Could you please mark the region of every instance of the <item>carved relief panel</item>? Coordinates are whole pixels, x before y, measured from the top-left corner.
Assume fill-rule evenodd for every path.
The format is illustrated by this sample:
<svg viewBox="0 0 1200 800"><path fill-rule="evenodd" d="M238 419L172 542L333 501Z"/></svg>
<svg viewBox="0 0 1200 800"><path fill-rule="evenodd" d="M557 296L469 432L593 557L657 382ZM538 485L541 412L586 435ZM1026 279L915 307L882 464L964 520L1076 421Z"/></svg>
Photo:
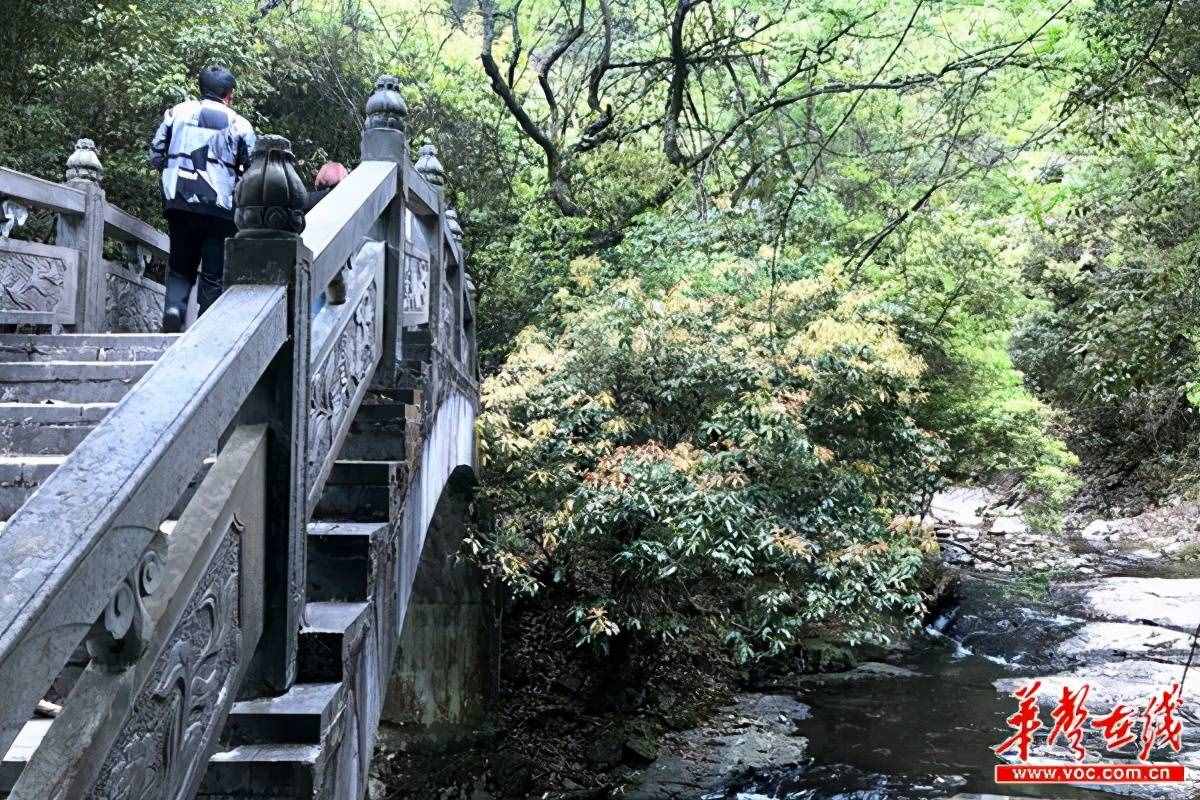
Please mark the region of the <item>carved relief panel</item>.
<svg viewBox="0 0 1200 800"><path fill-rule="evenodd" d="M350 315L339 332L330 335L338 337L322 356L318 356L321 360L313 365L309 389L309 417L306 467L311 509L320 493L320 475L323 468L335 455L332 451L350 422L350 416L368 387L381 354L382 312L379 300L384 262L383 243L374 242L364 245L354 259L353 275L359 276L369 275L366 286L353 277L349 281L361 288L351 289L350 305L344 306Z"/></svg>
<svg viewBox="0 0 1200 800"><path fill-rule="evenodd" d="M165 295L162 286L113 267L107 275L106 318L108 329L114 332L129 333L156 332L160 331Z"/></svg>
<svg viewBox="0 0 1200 800"><path fill-rule="evenodd" d="M207 765L206 753L216 732L213 720L232 691L242 650L238 600L240 550L238 533L230 527L202 583L153 668L154 679L145 685L133 707L133 713L111 749L88 798L179 799L190 797Z"/></svg>
<svg viewBox="0 0 1200 800"><path fill-rule="evenodd" d="M405 257L403 303L403 325L408 326L423 324L428 322L428 309L430 260L427 253L416 250L406 250Z"/></svg>
<svg viewBox="0 0 1200 800"><path fill-rule="evenodd" d="M78 252L72 249L9 239L0 239L0 323L26 323L39 324L70 323L74 322L78 268Z"/></svg>
<svg viewBox="0 0 1200 800"><path fill-rule="evenodd" d="M453 348L455 323L453 303L451 299L452 291L452 283L447 280L440 291L439 316L440 339L446 352L450 352Z"/></svg>

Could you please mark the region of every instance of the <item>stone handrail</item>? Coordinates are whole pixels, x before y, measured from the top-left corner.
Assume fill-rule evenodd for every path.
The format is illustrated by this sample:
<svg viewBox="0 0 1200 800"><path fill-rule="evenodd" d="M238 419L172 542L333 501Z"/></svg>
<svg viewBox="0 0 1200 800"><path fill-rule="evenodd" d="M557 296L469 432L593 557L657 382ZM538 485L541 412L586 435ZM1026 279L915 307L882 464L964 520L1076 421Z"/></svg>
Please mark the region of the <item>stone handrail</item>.
<svg viewBox="0 0 1200 800"><path fill-rule="evenodd" d="M81 138L67 162L66 184L59 184L0 167L0 271L15 273L6 283L21 289L0 299L0 323L69 326L77 332L96 332L112 329L123 312L135 329L150 330L162 309L135 308L131 313L121 305L146 305L145 295L161 297L162 286L142 277L146 266L153 259L164 260L169 252L168 236L108 202L100 183L104 172L93 141ZM11 240L13 229L23 224L31 207L58 214L54 245ZM124 263L104 259L105 237L121 242L125 252ZM113 286L110 275L123 283Z"/></svg>
<svg viewBox="0 0 1200 800"><path fill-rule="evenodd" d="M111 204L107 204L104 211L105 233L128 244L144 246L155 257L164 259L169 255L170 242L166 234Z"/></svg>
<svg viewBox="0 0 1200 800"><path fill-rule="evenodd" d="M10 520L0 539L0 730L0 749L6 749L68 658L116 598L112 591L137 567L159 529L287 339L285 291L279 287L236 287L231 288L148 372L111 414L77 447ZM120 608L113 610L116 622L126 622Z"/></svg>
<svg viewBox="0 0 1200 800"><path fill-rule="evenodd" d="M41 208L57 213L82 214L85 209L85 195L81 190L32 176L0 166L0 195L27 203L32 207Z"/></svg>
<svg viewBox="0 0 1200 800"><path fill-rule="evenodd" d="M325 288L357 248L396 194L398 189L396 162L368 161L357 167L342 181L306 216L306 226L302 236L304 243L313 252L313 285Z"/></svg>
<svg viewBox="0 0 1200 800"><path fill-rule="evenodd" d="M226 292L165 354L15 513L0 537L0 754L5 753L79 643L86 641L93 660L66 700L63 712L13 789L13 798L144 795L147 773L159 781L154 796L191 797L234 697L284 692L296 679L297 643L304 605L306 526L366 392L418 388L439 369L459 384L475 382L471 302L456 217L444 204L442 167L431 144L423 147L415 169L410 165L396 78L383 77L368 102L362 164L305 219L304 194L287 140L262 135L237 194L238 237L227 241ZM96 194L83 185L55 192L26 175L4 186L38 187L67 211ZM345 300L313 312L313 298L344 270ZM104 218L126 236L152 238L136 221L110 209ZM429 260L423 276L410 274L409 239L422 238ZM147 771L145 749L169 745L168 763ZM177 742L154 725L182 725L186 735ZM184 508L170 536L160 534L174 509ZM145 711L188 708L185 720ZM95 160L72 156L75 177Z"/></svg>
<svg viewBox="0 0 1200 800"><path fill-rule="evenodd" d="M261 589L265 516L266 426L237 427L171 533L166 556L140 571L138 589L145 588L147 574L153 585L143 602L148 632L143 653L128 669L114 670L94 661L77 681L70 698L72 707L51 728L10 797L148 796L152 786L162 797L191 797L202 779L207 759L257 644L262 625ZM177 714L179 739L140 738L164 712ZM157 763L163 750L166 743L165 763Z"/></svg>

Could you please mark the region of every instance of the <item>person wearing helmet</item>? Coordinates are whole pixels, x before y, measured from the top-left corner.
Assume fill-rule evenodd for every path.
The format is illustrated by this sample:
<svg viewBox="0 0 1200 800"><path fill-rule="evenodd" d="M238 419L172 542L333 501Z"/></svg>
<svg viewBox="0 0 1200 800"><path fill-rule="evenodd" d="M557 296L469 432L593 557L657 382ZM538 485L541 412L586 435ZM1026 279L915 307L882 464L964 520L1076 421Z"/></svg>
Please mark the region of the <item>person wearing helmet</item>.
<svg viewBox="0 0 1200 800"><path fill-rule="evenodd" d="M224 241L236 233L233 217L233 198L237 180L249 165L256 137L251 124L230 108L236 86L235 76L223 66L211 65L199 72L200 99L182 102L167 111L150 144L150 164L161 172L161 185L170 242L168 273L162 327L164 333L181 331L189 296L199 277L198 297L199 313L203 314L222 292L224 271Z"/></svg>

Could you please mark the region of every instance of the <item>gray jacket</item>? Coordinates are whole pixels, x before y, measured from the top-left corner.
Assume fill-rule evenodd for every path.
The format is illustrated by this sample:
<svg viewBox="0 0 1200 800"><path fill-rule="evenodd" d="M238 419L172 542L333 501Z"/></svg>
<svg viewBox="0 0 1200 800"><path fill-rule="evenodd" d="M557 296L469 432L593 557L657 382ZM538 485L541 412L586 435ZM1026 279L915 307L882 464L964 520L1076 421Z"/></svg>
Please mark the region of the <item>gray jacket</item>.
<svg viewBox="0 0 1200 800"><path fill-rule="evenodd" d="M150 148L150 164L161 171L161 181L165 207L231 219L233 214L233 193L238 178L248 165L255 142L255 134L249 122L218 100L206 98L180 103L167 111L152 140Z"/></svg>

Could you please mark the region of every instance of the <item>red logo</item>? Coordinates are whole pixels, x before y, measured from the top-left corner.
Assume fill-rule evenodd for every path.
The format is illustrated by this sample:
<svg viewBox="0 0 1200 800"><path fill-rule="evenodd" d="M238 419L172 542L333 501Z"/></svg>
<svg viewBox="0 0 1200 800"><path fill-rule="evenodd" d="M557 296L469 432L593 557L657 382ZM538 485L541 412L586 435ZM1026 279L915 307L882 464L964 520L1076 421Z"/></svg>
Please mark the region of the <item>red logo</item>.
<svg viewBox="0 0 1200 800"><path fill-rule="evenodd" d="M1038 731L1045 727L1036 701L1043 682L1035 680L1011 693L1018 702L1018 710L1005 720L1014 733L992 749L1000 756L1015 752L1018 762L996 765L994 778L997 783L1176 783L1185 781L1186 771L1182 764L1148 762L1152 752L1166 747L1178 753L1182 748L1182 724L1178 715L1182 700L1180 683L1150 696L1141 715L1122 703L1101 716L1093 716L1086 704L1091 686L1086 683L1075 689L1064 685L1057 703L1051 712L1052 724L1044 742L1047 746L1065 750L1070 760L1030 762L1030 750ZM1137 761L1086 761L1090 753L1083 742L1087 728L1098 732L1103 737L1105 753L1128 752L1124 749L1134 743L1138 744Z"/></svg>

